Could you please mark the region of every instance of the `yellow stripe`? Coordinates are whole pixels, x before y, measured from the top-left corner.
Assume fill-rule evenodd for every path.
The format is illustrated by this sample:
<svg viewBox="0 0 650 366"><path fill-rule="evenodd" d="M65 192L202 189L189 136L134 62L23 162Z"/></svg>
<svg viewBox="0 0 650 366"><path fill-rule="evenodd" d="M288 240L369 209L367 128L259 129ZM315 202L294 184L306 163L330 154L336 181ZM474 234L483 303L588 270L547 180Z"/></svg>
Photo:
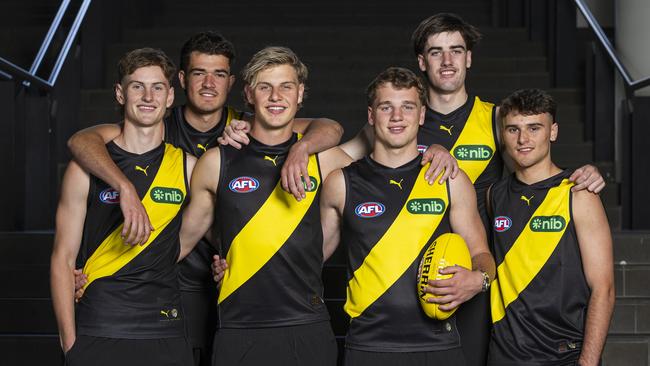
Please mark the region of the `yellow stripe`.
<svg viewBox="0 0 650 366"><path fill-rule="evenodd" d="M358 317L400 278L418 256L437 228L449 207L447 189L447 185L429 185L424 178L424 174L428 168L428 165L421 169L410 194L399 214L388 229L366 257L362 265L354 272L353 277L349 282L347 290L347 299L344 309L351 318ZM407 207L408 201L415 198L437 198L445 201L445 211L440 215L424 214L412 214L408 212ZM414 289L413 296L417 296Z"/></svg>
<svg viewBox="0 0 650 366"><path fill-rule="evenodd" d="M497 277L491 285L491 304L492 320L495 324L504 317L507 308L531 282L543 267L559 243L570 222L569 196L572 183L566 179L557 186L550 189L545 199L537 209L497 269ZM531 220L536 216L552 216L554 215L562 216L566 222L565 228L558 232L535 232L530 229Z"/></svg>
<svg viewBox="0 0 650 366"><path fill-rule="evenodd" d="M84 288L89 286L93 281L99 278L112 275L123 267L150 245L178 213L181 208L182 204L155 203L151 196L153 187L166 187L179 189L182 193L184 199L186 195L184 154L181 149L176 148L169 144L166 144L163 158L157 174L142 201L151 222L155 230L151 232L149 239L143 246L124 245L121 235L123 224L117 227L99 246L85 264L83 271L89 279Z"/></svg>
<svg viewBox="0 0 650 366"><path fill-rule="evenodd" d="M218 302L222 302L248 280L271 259L274 254L281 248L301 222L315 198L317 190L306 192L306 197L299 202L289 193L283 190L279 181L273 191L262 206L251 219L242 229L233 240L226 257L229 267L225 272ZM318 163L315 155L311 155L308 164L308 174L316 179L318 188L321 184Z"/></svg>
<svg viewBox="0 0 650 366"><path fill-rule="evenodd" d="M494 105L490 103L483 102L476 96L474 105L463 130L451 150L453 156L456 148L462 145L484 145L489 147L492 151L492 155L490 159L486 160L458 160L459 167L465 172L473 183L474 183L487 167L496 152L496 147L493 130L492 112Z"/></svg>

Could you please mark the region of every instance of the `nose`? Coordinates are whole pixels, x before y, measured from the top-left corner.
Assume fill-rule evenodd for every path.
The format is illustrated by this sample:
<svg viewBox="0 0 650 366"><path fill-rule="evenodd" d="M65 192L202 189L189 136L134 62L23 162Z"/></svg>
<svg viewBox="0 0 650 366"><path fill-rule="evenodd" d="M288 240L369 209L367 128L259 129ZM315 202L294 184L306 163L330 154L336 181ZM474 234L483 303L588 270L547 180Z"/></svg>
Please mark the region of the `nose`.
<svg viewBox="0 0 650 366"><path fill-rule="evenodd" d="M449 51L443 51L442 54L442 64L445 65L451 65L452 63L452 59L451 52Z"/></svg>
<svg viewBox="0 0 650 366"><path fill-rule="evenodd" d="M209 88L211 88L215 86L215 81L216 79L214 75L210 73L206 73L202 81L202 87Z"/></svg>
<svg viewBox="0 0 650 366"><path fill-rule="evenodd" d="M394 122L401 121L403 118L402 108L393 108L392 111L390 121L396 121Z"/></svg>
<svg viewBox="0 0 650 366"><path fill-rule="evenodd" d="M271 91L269 95L269 100L272 101L278 101L282 99L280 92L279 94L279 89L275 87L271 87Z"/></svg>
<svg viewBox="0 0 650 366"><path fill-rule="evenodd" d="M142 97L143 101L148 102L152 101L153 99L153 92L152 88L146 88L145 86L143 95Z"/></svg>
<svg viewBox="0 0 650 366"><path fill-rule="evenodd" d="M520 130L522 131L519 131L517 142L521 145L525 144L528 141L529 137L528 132L524 130Z"/></svg>

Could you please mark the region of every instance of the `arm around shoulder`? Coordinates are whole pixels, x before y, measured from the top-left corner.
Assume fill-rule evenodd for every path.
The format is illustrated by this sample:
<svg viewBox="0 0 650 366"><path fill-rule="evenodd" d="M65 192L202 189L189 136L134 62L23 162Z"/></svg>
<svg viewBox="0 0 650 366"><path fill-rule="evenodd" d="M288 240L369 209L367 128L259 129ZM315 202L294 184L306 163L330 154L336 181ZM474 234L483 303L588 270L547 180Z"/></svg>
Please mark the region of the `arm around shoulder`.
<svg viewBox="0 0 650 366"><path fill-rule="evenodd" d="M321 194L320 201L321 221L323 232L323 252L324 260L327 260L335 251L340 241L340 230L342 215L346 198L346 191L344 175L341 168L332 172L325 181Z"/></svg>

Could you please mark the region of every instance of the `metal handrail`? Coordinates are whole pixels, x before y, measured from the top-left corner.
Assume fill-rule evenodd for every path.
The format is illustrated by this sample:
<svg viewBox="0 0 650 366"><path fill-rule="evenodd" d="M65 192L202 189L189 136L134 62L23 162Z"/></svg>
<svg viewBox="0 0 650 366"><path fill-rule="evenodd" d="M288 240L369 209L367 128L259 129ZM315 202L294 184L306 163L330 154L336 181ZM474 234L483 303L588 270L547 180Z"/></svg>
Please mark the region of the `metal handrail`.
<svg viewBox="0 0 650 366"><path fill-rule="evenodd" d="M575 4L582 14L602 46L608 55L610 60L614 65L623 78L625 83L626 94L630 96L637 90L650 85L650 76L643 79L633 80L630 74L617 55L611 43L588 7L583 0L574 0Z"/></svg>
<svg viewBox="0 0 650 366"><path fill-rule="evenodd" d="M63 65L76 37L83 20L92 0L83 0L71 28L68 33L65 41L58 55L57 59L48 79L46 80L36 75L37 72L47 51L50 47L54 36L60 25L64 15L69 5L70 0L63 0L37 55L30 69L26 70L5 59L0 56L0 72L7 74L14 78L23 80L28 87L32 82L44 89L49 90L53 88L57 80Z"/></svg>

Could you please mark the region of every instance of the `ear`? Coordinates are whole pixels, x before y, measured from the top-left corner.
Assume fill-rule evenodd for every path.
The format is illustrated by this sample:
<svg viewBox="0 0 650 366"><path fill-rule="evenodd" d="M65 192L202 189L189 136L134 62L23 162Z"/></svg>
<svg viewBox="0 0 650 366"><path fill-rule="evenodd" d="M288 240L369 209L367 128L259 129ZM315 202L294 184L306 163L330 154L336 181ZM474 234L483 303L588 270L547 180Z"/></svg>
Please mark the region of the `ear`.
<svg viewBox="0 0 650 366"><path fill-rule="evenodd" d="M174 101L175 94L174 92L174 88L172 87L170 87L167 98L166 107L169 108L170 108Z"/></svg>
<svg viewBox="0 0 650 366"><path fill-rule="evenodd" d="M229 81L228 92L230 92L230 91L236 80L236 79L234 75L230 75L229 77Z"/></svg>
<svg viewBox="0 0 650 366"><path fill-rule="evenodd" d="M245 85L244 89L244 93L246 98L246 101L251 105L255 105L253 95L253 91L250 85Z"/></svg>
<svg viewBox="0 0 650 366"><path fill-rule="evenodd" d="M120 83L116 83L114 89L115 93L115 97L118 103L123 106L125 103L126 96L123 89L121 84Z"/></svg>
<svg viewBox="0 0 650 366"><path fill-rule="evenodd" d="M421 107L420 115L419 126L422 126L424 124L426 111L426 107L424 106Z"/></svg>
<svg viewBox="0 0 650 366"><path fill-rule="evenodd" d="M551 142L555 142L557 140L558 132L558 124L555 122L554 121L551 127L550 140Z"/></svg>
<svg viewBox="0 0 650 366"><path fill-rule="evenodd" d="M368 113L368 123L372 126L374 126L374 121L373 108L370 106L369 105L367 109Z"/></svg>
<svg viewBox="0 0 650 366"><path fill-rule="evenodd" d="M184 70L180 70L178 73L178 77L180 84L183 89L186 89L186 85L185 74Z"/></svg>
<svg viewBox="0 0 650 366"><path fill-rule="evenodd" d="M298 87L298 104L301 104L303 100L304 92L305 88L304 84L300 83Z"/></svg>
<svg viewBox="0 0 650 366"><path fill-rule="evenodd" d="M466 53L466 67L467 69L471 68L472 60L472 53L469 49Z"/></svg>
<svg viewBox="0 0 650 366"><path fill-rule="evenodd" d="M424 55L420 54L416 56L418 57L417 58L418 64L420 71L425 72L427 68L426 61Z"/></svg>

